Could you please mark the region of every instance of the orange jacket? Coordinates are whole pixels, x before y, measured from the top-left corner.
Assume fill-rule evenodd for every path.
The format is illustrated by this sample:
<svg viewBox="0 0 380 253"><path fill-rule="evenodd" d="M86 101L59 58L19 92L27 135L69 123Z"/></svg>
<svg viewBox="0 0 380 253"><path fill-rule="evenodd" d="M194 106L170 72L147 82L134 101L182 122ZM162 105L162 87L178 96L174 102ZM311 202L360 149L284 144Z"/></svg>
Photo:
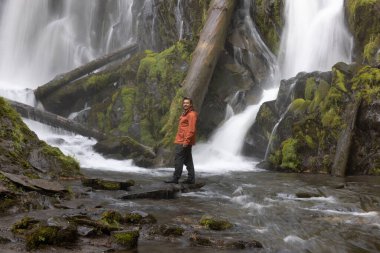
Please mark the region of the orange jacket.
<svg viewBox="0 0 380 253"><path fill-rule="evenodd" d="M176 135L174 143L179 144L194 145L195 143L196 129L197 113L193 110L191 109L186 112L185 112L180 116L177 134Z"/></svg>

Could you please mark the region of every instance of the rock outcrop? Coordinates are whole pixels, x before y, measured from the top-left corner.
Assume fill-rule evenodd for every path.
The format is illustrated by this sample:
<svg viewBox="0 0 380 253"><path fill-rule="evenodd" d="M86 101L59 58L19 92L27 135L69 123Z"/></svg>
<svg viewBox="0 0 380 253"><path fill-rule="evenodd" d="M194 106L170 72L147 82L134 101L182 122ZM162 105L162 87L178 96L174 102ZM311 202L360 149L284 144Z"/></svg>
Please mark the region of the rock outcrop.
<svg viewBox="0 0 380 253"><path fill-rule="evenodd" d="M380 94L379 88L380 80L380 68L351 64L337 63L330 72L322 73L318 72L297 74L297 77L282 82L276 102L269 102L263 105L258 114L257 119L250 131L248 141L253 140L246 143L246 152L263 157L265 147L268 146L265 157L276 169L300 172L309 172L328 173L339 176L363 174L374 175L379 175L380 159L380 133L378 128L380 116L377 110ZM256 147L251 144L260 144Z"/></svg>

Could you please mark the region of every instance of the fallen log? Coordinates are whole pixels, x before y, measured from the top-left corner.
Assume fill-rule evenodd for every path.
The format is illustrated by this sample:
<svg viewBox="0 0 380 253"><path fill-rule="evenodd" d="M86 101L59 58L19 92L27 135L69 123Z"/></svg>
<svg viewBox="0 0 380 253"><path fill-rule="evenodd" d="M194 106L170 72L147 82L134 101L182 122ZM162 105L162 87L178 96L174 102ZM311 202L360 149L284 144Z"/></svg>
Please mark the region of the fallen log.
<svg viewBox="0 0 380 253"><path fill-rule="evenodd" d="M137 51L138 47L136 44L133 44L128 46L113 53L104 56L94 60L71 71L60 75L47 83L38 87L35 91L35 95L38 100L42 100L50 94L65 85L98 69L112 62L120 59L124 57L129 54L131 54Z"/></svg>
<svg viewBox="0 0 380 253"><path fill-rule="evenodd" d="M213 0L210 5L208 16L200 36L200 38L196 48L193 54L191 63L186 77L183 83L184 95L192 98L195 109L200 111L205 96L208 90L209 84L221 51L223 50L227 34L229 24L237 1L235 0Z"/></svg>
<svg viewBox="0 0 380 253"><path fill-rule="evenodd" d="M88 137L91 137L100 140L105 139L105 135L102 133L94 129L89 129L82 125L74 121L52 113L46 111L40 110L31 106L14 101L7 100L16 111L23 117L31 119L51 126L56 127Z"/></svg>

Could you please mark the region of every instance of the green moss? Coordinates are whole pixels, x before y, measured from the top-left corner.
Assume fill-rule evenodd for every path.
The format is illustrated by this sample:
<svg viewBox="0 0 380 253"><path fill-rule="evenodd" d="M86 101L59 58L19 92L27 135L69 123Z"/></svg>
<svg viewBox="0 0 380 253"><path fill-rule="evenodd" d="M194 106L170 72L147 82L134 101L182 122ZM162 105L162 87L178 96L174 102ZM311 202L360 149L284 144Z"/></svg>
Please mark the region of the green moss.
<svg viewBox="0 0 380 253"><path fill-rule="evenodd" d="M359 70L352 80L352 88L355 92L356 94L356 98L362 98L369 102L370 101L380 98L380 69L371 67L369 66L365 66Z"/></svg>
<svg viewBox="0 0 380 253"><path fill-rule="evenodd" d="M117 232L112 234L112 237L115 242L123 246L127 249L129 249L136 248L138 244L139 232L140 231L124 231L120 232Z"/></svg>
<svg viewBox="0 0 380 253"><path fill-rule="evenodd" d="M294 100L293 101L290 106L289 111L295 114L300 114L304 113L307 109L310 103L309 101L305 101L304 99L300 98Z"/></svg>
<svg viewBox="0 0 380 253"><path fill-rule="evenodd" d="M321 80L315 92L314 98L313 99L308 108L308 111L313 112L315 112L319 107L322 101L327 95L329 91L330 87L330 84L323 80Z"/></svg>
<svg viewBox="0 0 380 253"><path fill-rule="evenodd" d="M5 195L7 196L1 196L0 199L0 213L2 213L6 211L10 208L18 203L18 202L15 196L9 195Z"/></svg>
<svg viewBox="0 0 380 253"><path fill-rule="evenodd" d="M368 59L368 47L367 50L367 57L364 49L367 44L371 42L371 38L378 36L380 33L380 21L378 17L379 15L378 11L380 7L380 2L376 0L347 0L345 3L347 16L350 29L354 36L357 48L359 50L361 59Z"/></svg>
<svg viewBox="0 0 380 253"><path fill-rule="evenodd" d="M125 218L125 222L127 223L134 224L139 224L142 220L143 219L142 215L141 215L137 213L130 213L126 214Z"/></svg>
<svg viewBox="0 0 380 253"><path fill-rule="evenodd" d="M220 231L221 230L225 230L230 228L233 226L229 221L225 220L216 219L210 216L203 216L200 221L200 225L204 226L207 228L212 230L216 230Z"/></svg>
<svg viewBox="0 0 380 253"><path fill-rule="evenodd" d="M113 210L109 210L104 212L103 212L101 216L101 222L111 227L118 228L119 228L121 222L123 222L123 218L121 214L118 212Z"/></svg>
<svg viewBox="0 0 380 253"><path fill-rule="evenodd" d="M122 132L124 133L128 133L129 129L132 125L134 118L134 108L136 92L136 88L130 87L123 87L118 95L122 98L121 99L124 109L123 107L123 115L120 122L118 129ZM108 116L109 114L112 112L108 112Z"/></svg>
<svg viewBox="0 0 380 253"><path fill-rule="evenodd" d="M333 82L340 91L347 93L347 89L345 85L346 82L344 74L335 68L333 68Z"/></svg>
<svg viewBox="0 0 380 253"><path fill-rule="evenodd" d="M165 147L173 143L177 130L178 124L178 120L180 116L182 111L182 106L181 108L183 98L184 96L184 91L183 89L179 89L170 106L170 108L168 118L165 124L161 130L162 133L164 133L164 137L162 143Z"/></svg>
<svg viewBox="0 0 380 253"><path fill-rule="evenodd" d="M64 155L58 148L49 146L50 145L45 144L42 149L43 154L44 154L53 158L57 161L59 170L60 168L59 174L60 176L65 177L71 177L75 176L80 175L80 167L78 162L73 158L69 156Z"/></svg>
<svg viewBox="0 0 380 253"><path fill-rule="evenodd" d="M313 100L315 91L317 87L316 86L316 82L314 77L311 77L306 80L305 93L304 98L305 96L305 100Z"/></svg>
<svg viewBox="0 0 380 253"><path fill-rule="evenodd" d="M26 247L28 251L36 249L40 247L41 245L54 244L57 242L56 239L59 228L51 226L42 226L37 229L26 236Z"/></svg>
<svg viewBox="0 0 380 253"><path fill-rule="evenodd" d="M283 7L283 0L276 0L272 1L266 0L259 0L255 2L255 7L254 11L255 11L254 19L259 31L263 38L266 43L273 53L277 54L279 48L280 42L280 36L282 28L284 24L282 15Z"/></svg>
<svg viewBox="0 0 380 253"><path fill-rule="evenodd" d="M368 174L370 175L379 176L380 176L380 167L376 167L378 168L372 168L370 169Z"/></svg>
<svg viewBox="0 0 380 253"><path fill-rule="evenodd" d="M300 165L301 165L301 161L299 157L298 156L298 150L297 152L298 146L298 142L296 139L290 138L282 142L282 162L280 166L284 168L290 169L298 172L299 171L301 170Z"/></svg>
<svg viewBox="0 0 380 253"><path fill-rule="evenodd" d="M37 224L40 222L28 216L25 216L20 220L12 225L11 231L15 234L22 234L31 229Z"/></svg>
<svg viewBox="0 0 380 253"><path fill-rule="evenodd" d="M377 37L373 36L371 37L369 42L364 46L363 57L363 59L364 63L369 64L374 64L372 65L379 64L380 64L380 52L379 54L380 46L380 34L376 36Z"/></svg>

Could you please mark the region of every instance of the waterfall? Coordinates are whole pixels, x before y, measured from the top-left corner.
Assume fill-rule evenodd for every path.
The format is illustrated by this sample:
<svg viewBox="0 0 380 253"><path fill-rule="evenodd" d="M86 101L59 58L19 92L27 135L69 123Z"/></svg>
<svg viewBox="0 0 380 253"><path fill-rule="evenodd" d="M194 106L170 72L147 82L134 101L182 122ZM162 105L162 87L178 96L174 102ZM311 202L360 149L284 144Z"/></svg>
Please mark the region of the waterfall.
<svg viewBox="0 0 380 253"><path fill-rule="evenodd" d="M0 48L0 84L2 88L10 87L27 88L34 88L50 80L56 75L70 70L104 54L124 46L133 39L132 18L131 11L133 0L98 1L86 0L67 0L63 1L59 0L50 1L46 0L19 0L15 1L5 0L3 4L0 20L0 33L1 37Z"/></svg>
<svg viewBox="0 0 380 253"><path fill-rule="evenodd" d="M253 123L260 107L265 101L274 100L279 90L276 87L275 89L265 90L259 103L255 105L250 105L241 113L231 116L231 105L227 105L228 118L226 112L226 120L214 133L207 143L196 145L194 149L194 159L198 170L210 172L214 171L218 172L232 170L252 170L254 167L251 162L240 156L246 134ZM275 82L278 71L276 60L274 56L262 40L257 30L250 14L250 10L252 2L251 0L242 0L240 9L237 11L243 18L244 25L243 26L247 36L250 41L246 44L252 44L257 51L265 58L265 62L268 66L268 77L261 82L270 84ZM243 64L243 53L241 48L233 47L234 59L235 63ZM247 66L251 71L255 71L255 67L254 61L255 53L247 50Z"/></svg>
<svg viewBox="0 0 380 253"><path fill-rule="evenodd" d="M315 0L311 1L299 0L285 0L285 25L281 42L280 55L279 60L281 68L282 78L290 78L302 71L312 72L317 70L322 71L330 70L331 66L340 61L347 62L351 62L351 53L353 45L353 39L345 25L344 12L344 0Z"/></svg>

